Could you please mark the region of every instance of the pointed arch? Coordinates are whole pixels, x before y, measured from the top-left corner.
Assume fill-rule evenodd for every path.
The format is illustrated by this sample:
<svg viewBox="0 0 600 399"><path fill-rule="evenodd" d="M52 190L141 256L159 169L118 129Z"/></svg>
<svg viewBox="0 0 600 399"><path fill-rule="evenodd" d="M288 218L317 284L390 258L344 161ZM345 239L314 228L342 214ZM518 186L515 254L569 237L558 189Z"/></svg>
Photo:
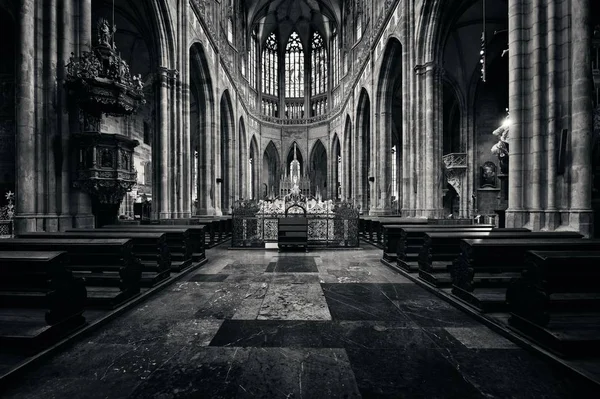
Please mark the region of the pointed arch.
<svg viewBox="0 0 600 399"><path fill-rule="evenodd" d="M204 47L200 42L196 42L191 45L189 50L190 74L190 100L189 104L190 122L190 139L191 153L195 155L195 164L192 182L194 186L192 199L196 204L195 214L204 215L213 214L216 206L215 197L215 186L216 172L214 159L216 159L215 148L215 140L213 131L214 117L214 99L212 79Z"/></svg>
<svg viewBox="0 0 600 399"><path fill-rule="evenodd" d="M296 157L299 162L300 166L300 171L302 175L305 175L306 171L305 163L301 148L299 144L295 141L291 143L286 160L286 169L288 176L290 173L290 165L294 157L294 145L296 145Z"/></svg>
<svg viewBox="0 0 600 399"><path fill-rule="evenodd" d="M326 188L327 190L327 173L328 169L327 164L327 152L325 147L320 139L317 139L310 153L309 171L309 175L311 187L311 194L316 196L319 192L323 198L327 198Z"/></svg>
<svg viewBox="0 0 600 399"><path fill-rule="evenodd" d="M352 123L350 115L347 115L346 118L344 130L344 144L343 149L344 153L343 158L343 177L342 190L344 199L349 200L352 198L356 199L353 195L353 174L349 172L353 169L353 138Z"/></svg>
<svg viewBox="0 0 600 399"><path fill-rule="evenodd" d="M221 211L225 214L231 213L231 208L235 194L235 179L234 174L236 161L233 152L235 145L235 126L233 108L229 92L226 88L221 96L220 107L220 152L221 150L220 177L221 181L220 183L221 199L220 203L221 207Z"/></svg>
<svg viewBox="0 0 600 399"><path fill-rule="evenodd" d="M246 130L244 121L243 117L240 117L239 122L239 136L237 149L238 155L238 187L237 189L238 197L246 199L249 198L248 191L247 178L249 167L249 162L248 149L246 135Z"/></svg>
<svg viewBox="0 0 600 399"><path fill-rule="evenodd" d="M364 213L369 212L372 202L372 196L374 191L371 186L369 179L372 175L371 158L371 111L370 98L366 88L361 88L357 109L357 127L355 133L357 147L356 158L358 167L357 176L357 182L359 186L357 192L358 201Z"/></svg>
<svg viewBox="0 0 600 399"><path fill-rule="evenodd" d="M402 166L403 124L402 65L402 46L399 40L392 36L386 45L378 78L376 104L376 120L375 124L376 134L374 145L378 154L375 167L376 177L374 184L376 191L375 195L381 199L379 204L380 212L387 213L392 211L398 213L400 208L402 191L401 183L403 170Z"/></svg>
<svg viewBox="0 0 600 399"><path fill-rule="evenodd" d="M342 182L342 150L339 138L337 132L333 136L330 153L330 169L331 171L329 181L329 198L337 200L341 198L341 194L340 189Z"/></svg>
<svg viewBox="0 0 600 399"><path fill-rule="evenodd" d="M262 185L260 193L260 198L267 198L270 196L277 196L279 192L280 168L280 158L279 153L273 141L270 140L265 149L263 157Z"/></svg>
<svg viewBox="0 0 600 399"><path fill-rule="evenodd" d="M248 186L249 190L248 197L251 199L258 199L260 191L260 166L259 149L257 140L254 134L250 142L249 155L249 161Z"/></svg>

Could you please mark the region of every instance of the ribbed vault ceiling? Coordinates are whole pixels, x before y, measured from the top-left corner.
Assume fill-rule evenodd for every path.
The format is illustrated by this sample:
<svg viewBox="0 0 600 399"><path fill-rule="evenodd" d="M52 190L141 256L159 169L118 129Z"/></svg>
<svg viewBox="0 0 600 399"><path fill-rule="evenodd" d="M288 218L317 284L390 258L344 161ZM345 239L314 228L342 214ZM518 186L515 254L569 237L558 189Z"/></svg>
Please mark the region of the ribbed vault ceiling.
<svg viewBox="0 0 600 399"><path fill-rule="evenodd" d="M285 43L292 31L297 30L304 44L308 42L311 31L316 30L328 38L339 20L341 13L341 0L249 0L245 2L247 7L250 27L258 26L259 38L262 42L274 30L279 37L280 42Z"/></svg>

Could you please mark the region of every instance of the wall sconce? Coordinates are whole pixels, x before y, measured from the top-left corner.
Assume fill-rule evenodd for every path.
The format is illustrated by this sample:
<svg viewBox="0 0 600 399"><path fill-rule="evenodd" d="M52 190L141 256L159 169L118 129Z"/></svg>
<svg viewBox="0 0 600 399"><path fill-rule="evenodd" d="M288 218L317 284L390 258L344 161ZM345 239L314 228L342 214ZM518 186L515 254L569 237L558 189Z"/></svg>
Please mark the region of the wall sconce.
<svg viewBox="0 0 600 399"><path fill-rule="evenodd" d="M375 178L373 177L369 177L368 180L370 182L374 182L375 180Z"/></svg>
<svg viewBox="0 0 600 399"><path fill-rule="evenodd" d="M216 183L218 184L222 183L223 179L222 181L222 178L216 178Z"/></svg>

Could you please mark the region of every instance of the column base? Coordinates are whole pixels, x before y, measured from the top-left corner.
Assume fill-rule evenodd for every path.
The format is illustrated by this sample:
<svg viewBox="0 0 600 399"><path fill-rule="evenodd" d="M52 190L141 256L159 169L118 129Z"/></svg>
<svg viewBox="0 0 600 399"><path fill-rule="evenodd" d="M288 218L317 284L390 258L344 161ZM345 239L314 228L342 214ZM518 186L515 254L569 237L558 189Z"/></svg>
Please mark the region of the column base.
<svg viewBox="0 0 600 399"><path fill-rule="evenodd" d="M543 211L515 210L507 209L506 214L506 227L513 228L525 227L535 231L545 230L550 231L575 231L579 232L587 238L593 237L593 225L594 215L592 209L574 210L547 210Z"/></svg>
<svg viewBox="0 0 600 399"><path fill-rule="evenodd" d="M94 228L94 214L63 215L51 214L20 214L14 216L15 235L22 234L28 232L61 232L71 228Z"/></svg>
<svg viewBox="0 0 600 399"><path fill-rule="evenodd" d="M380 216L391 215L393 214L390 208L373 208L369 210L369 215L372 216Z"/></svg>

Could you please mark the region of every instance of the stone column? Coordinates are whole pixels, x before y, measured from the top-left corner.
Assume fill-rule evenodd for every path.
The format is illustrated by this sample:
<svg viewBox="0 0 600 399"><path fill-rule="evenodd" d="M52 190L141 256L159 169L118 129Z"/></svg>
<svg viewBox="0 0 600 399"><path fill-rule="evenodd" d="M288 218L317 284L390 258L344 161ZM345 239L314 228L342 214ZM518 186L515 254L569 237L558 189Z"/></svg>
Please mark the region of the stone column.
<svg viewBox="0 0 600 399"><path fill-rule="evenodd" d="M158 123L152 150L152 160L155 171L153 182L153 204L152 208L153 218L158 219L165 219L170 217L169 208L170 193L169 190L169 152L170 148L169 143L169 126L168 115L169 103L168 105L169 72L167 68L163 67L159 67L157 75L157 91Z"/></svg>
<svg viewBox="0 0 600 399"><path fill-rule="evenodd" d="M392 168L391 149L391 137L392 133L391 122L392 115L387 110L380 113L379 134L379 139L377 151L373 152L376 154L375 161L378 165L379 172L376 178L377 186L381 191L381 196L376 192L377 204L377 213L382 214L389 214L391 210L390 208L391 188L391 172Z"/></svg>
<svg viewBox="0 0 600 399"><path fill-rule="evenodd" d="M92 42L92 0L80 0L79 11L79 52L91 50Z"/></svg>
<svg viewBox="0 0 600 399"><path fill-rule="evenodd" d="M557 176L555 142L558 131L558 98L557 91L558 79L557 68L558 64L557 55L557 24L558 20L557 15L557 6L556 1L551 1L547 6L547 19L548 23L547 30L548 37L547 42L548 59L547 82L548 118L547 127L547 141L546 145L547 153L547 180L546 228L551 231L556 229L560 221L556 205L556 174Z"/></svg>
<svg viewBox="0 0 600 399"><path fill-rule="evenodd" d="M571 206L570 225L587 236L592 235L593 223L593 214L591 208L591 189L592 185L591 162L592 133L593 125L592 91L593 83L591 69L591 9L590 0L572 0L572 52L571 68L572 74L572 113L571 158L572 164L570 172L571 184L570 196Z"/></svg>
<svg viewBox="0 0 600 399"><path fill-rule="evenodd" d="M529 136L531 136L531 150L529 156L524 159L530 158L531 166L531 179L528 185L531 191L531 201L529 205L530 210L529 223L533 231L539 231L542 226L542 184L544 183L542 179L543 167L542 163L543 139L546 133L545 127L542 123L545 111L545 104L542 93L542 83L543 65L546 61L543 56L542 31L541 4L541 0L534 0L532 17L533 21L532 26L532 50L530 54L532 65L533 84L530 93L530 98L532 109L532 122Z"/></svg>
<svg viewBox="0 0 600 399"><path fill-rule="evenodd" d="M16 125L16 206L15 227L17 233L35 231L36 227L35 215L36 211L35 190L36 185L35 164L35 128L34 123L35 101L34 97L35 85L35 34L36 30L35 21L35 0L21 0L19 9L20 39L17 62L17 66Z"/></svg>
<svg viewBox="0 0 600 399"><path fill-rule="evenodd" d="M525 17L524 6L521 0L509 0L509 107L511 120L509 144L509 199L509 204L506 213L506 227L522 227L524 223L523 212L523 146L522 142L524 131L525 113L523 109L523 96L525 59L530 55L526 54L523 21Z"/></svg>

